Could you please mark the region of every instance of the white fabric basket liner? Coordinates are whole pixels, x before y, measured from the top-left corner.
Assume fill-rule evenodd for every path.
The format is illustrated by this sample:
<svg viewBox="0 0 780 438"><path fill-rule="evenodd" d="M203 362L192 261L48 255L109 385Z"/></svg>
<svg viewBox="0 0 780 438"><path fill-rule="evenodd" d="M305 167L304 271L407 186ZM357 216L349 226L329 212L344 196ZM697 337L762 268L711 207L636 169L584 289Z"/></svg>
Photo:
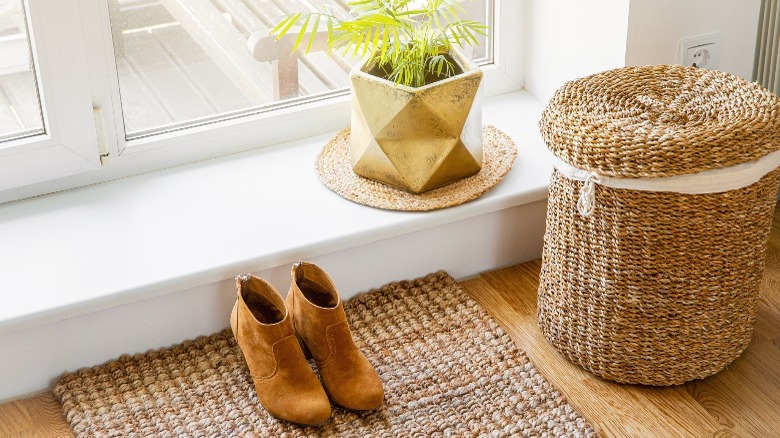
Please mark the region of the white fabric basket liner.
<svg viewBox="0 0 780 438"><path fill-rule="evenodd" d="M556 170L568 179L586 182L581 189L578 204L578 211L584 216L590 216L596 208L595 189L596 184L612 188L656 192L673 192L685 194L697 194L720 193L740 189L751 185L757 182L780 165L780 149L757 160L729 167L709 170L696 173L656 178L626 178L603 176L591 171L578 168L567 163L553 155L553 164Z"/></svg>

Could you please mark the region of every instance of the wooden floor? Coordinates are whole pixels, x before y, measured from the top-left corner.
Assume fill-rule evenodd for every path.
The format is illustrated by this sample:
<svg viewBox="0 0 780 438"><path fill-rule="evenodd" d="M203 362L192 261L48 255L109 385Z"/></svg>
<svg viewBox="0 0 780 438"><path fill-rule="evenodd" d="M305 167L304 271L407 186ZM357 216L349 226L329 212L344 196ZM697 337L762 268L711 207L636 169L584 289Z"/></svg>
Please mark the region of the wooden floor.
<svg viewBox="0 0 780 438"><path fill-rule="evenodd" d="M775 213L767 261L767 267L762 286L759 314L752 342L743 355L725 370L710 378L675 387L661 388L620 385L604 381L567 362L546 342L536 324L536 299L540 262L536 261L480 275L463 283L464 288L496 318L535 365L597 429L604 436L678 437L729 436L752 437L780 437L780 207ZM70 436L69 429L57 403L50 392L36 397L0 405L0 436Z"/></svg>

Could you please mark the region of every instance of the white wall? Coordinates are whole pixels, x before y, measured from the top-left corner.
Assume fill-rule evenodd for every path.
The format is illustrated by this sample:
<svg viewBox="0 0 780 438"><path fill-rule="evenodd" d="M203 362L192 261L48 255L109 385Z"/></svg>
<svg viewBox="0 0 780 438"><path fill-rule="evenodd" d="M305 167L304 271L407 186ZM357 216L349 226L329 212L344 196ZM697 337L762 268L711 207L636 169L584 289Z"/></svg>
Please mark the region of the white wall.
<svg viewBox="0 0 780 438"><path fill-rule="evenodd" d="M0 335L0 403L45 390L64 372L99 364L123 354L131 354L166 346L226 328L229 314L235 300L235 285L233 280L226 280L46 325ZM537 259L541 256L547 201L543 200L346 250L308 259L328 270L344 299L391 281L415 278L443 268L458 280L484 271ZM255 273L267 280L285 296L290 283L290 264Z"/></svg>
<svg viewBox="0 0 780 438"><path fill-rule="evenodd" d="M525 45L526 89L542 101L547 101L564 82L604 70L629 65L677 64L680 40L718 32L722 38L721 44L720 69L751 80L759 12L761 0L526 0L526 40Z"/></svg>
<svg viewBox="0 0 780 438"><path fill-rule="evenodd" d="M626 38L629 21L629 0L526 0L526 18L525 59L526 71L525 86L528 91L542 101L547 101L564 82L608 69L624 66L626 50Z"/></svg>
<svg viewBox="0 0 780 438"><path fill-rule="evenodd" d="M751 80L758 22L761 0L631 0L625 60L626 65L678 64L679 43L681 39L701 36L717 32L721 33L722 41L719 69Z"/></svg>

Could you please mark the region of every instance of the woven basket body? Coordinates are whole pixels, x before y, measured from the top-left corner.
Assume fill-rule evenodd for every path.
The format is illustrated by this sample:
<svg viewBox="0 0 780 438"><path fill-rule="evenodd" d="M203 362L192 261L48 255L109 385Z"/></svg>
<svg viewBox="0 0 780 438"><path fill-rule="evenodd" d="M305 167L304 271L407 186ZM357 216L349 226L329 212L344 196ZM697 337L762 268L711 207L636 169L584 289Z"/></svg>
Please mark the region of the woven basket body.
<svg viewBox="0 0 780 438"><path fill-rule="evenodd" d="M551 179L539 298L539 324L545 336L566 358L611 381L652 385L673 385L714 374L738 357L750 341L757 310L758 292L780 175L777 168L747 187L714 193L698 194L622 189L595 184L596 207L589 217L578 212L577 204L584 182L568 178L556 169ZM660 178L722 168L755 160L780 148L780 102L763 89L726 74L662 66L620 69L566 84L554 97L541 120L542 131L549 148L564 162L598 174L624 178Z"/></svg>

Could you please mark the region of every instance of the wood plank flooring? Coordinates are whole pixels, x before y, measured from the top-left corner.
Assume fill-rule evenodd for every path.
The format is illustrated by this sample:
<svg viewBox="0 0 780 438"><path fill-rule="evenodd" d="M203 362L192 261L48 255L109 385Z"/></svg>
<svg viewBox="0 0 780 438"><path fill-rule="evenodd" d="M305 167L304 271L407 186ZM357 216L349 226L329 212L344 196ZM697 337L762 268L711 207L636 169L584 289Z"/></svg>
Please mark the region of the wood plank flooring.
<svg viewBox="0 0 780 438"><path fill-rule="evenodd" d="M680 437L780 437L780 206L775 213L767 260L767 267L762 285L759 314L752 342L744 354L725 370L712 377L675 387L659 388L614 384L600 379L568 362L547 343L536 324L536 291L539 279L540 262L536 261L480 275L461 284L502 325L539 370L597 429L603 436ZM57 401L50 392L35 397L0 405L0 437L31 436L71 436Z"/></svg>
<svg viewBox="0 0 780 438"><path fill-rule="evenodd" d="M0 437L69 437L73 436L63 414L59 403L50 391L31 398L16 401L0 405Z"/></svg>

